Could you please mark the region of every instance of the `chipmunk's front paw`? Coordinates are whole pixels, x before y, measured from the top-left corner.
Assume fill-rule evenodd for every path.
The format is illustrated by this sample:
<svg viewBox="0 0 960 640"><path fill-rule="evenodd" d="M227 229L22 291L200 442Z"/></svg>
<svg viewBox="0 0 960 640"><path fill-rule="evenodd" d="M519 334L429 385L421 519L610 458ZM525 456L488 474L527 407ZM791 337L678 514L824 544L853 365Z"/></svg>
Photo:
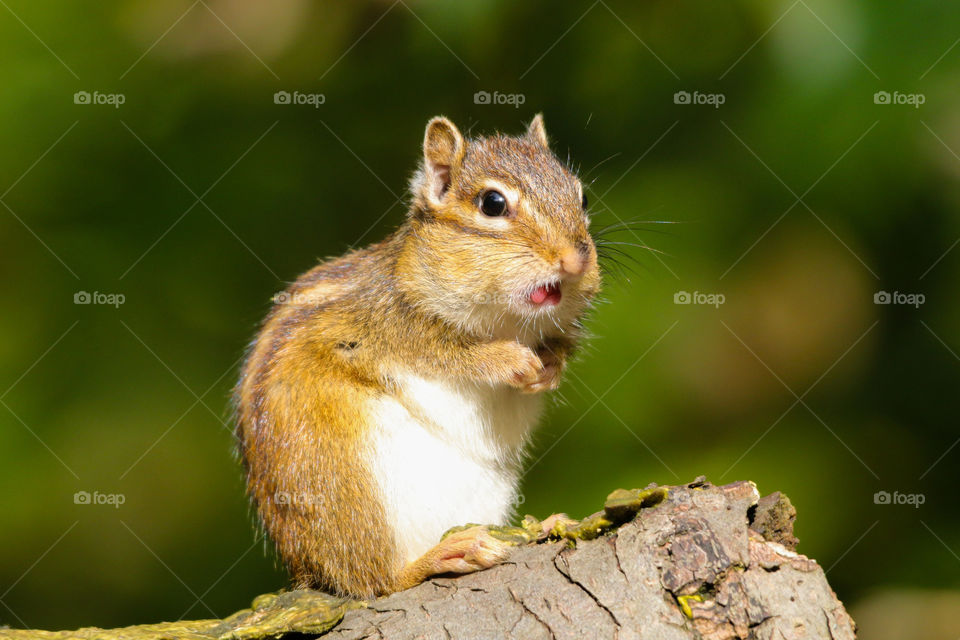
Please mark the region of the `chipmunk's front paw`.
<svg viewBox="0 0 960 640"><path fill-rule="evenodd" d="M554 390L559 387L563 365L562 361L553 353L544 347L535 352L542 366L535 379L520 387L521 391L525 393L536 393L549 390Z"/></svg>
<svg viewBox="0 0 960 640"><path fill-rule="evenodd" d="M529 387L538 383L543 375L545 368L539 357L529 348L518 343L512 343L516 346L512 348L511 369L512 369L508 384L524 391Z"/></svg>

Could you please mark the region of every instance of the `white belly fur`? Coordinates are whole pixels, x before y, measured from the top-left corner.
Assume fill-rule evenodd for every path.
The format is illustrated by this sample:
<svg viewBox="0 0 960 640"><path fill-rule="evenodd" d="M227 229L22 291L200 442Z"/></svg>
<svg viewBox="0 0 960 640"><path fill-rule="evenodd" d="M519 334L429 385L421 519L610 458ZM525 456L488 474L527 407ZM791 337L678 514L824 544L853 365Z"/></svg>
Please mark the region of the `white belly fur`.
<svg viewBox="0 0 960 640"><path fill-rule="evenodd" d="M520 461L527 438L540 413L541 398L537 395L522 394L511 388L468 383L456 385L410 375L398 378L404 399L380 398L372 408L373 454L372 471L384 503L387 520L392 525L401 556L408 563L439 542L442 533L451 527L472 522L484 524L504 524L514 508Z"/></svg>

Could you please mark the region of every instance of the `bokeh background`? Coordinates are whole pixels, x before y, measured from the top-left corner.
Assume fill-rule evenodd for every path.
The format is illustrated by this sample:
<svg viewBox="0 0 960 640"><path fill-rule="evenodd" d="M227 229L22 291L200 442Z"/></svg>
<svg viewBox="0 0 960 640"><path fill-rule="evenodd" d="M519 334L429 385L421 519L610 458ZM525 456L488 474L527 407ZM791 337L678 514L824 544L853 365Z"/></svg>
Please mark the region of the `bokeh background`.
<svg viewBox="0 0 960 640"><path fill-rule="evenodd" d="M286 581L253 525L233 448L228 401L240 356L276 292L319 259L380 238L404 219L406 182L417 161L425 122L443 113L471 132L518 131L541 110L555 149L582 172L598 226L632 220L659 221L617 238L664 252L623 245L625 270L614 265L590 324L594 335L535 437L521 511L591 513L613 487L689 481L703 473L715 483L753 479L763 492L785 491L799 509L800 551L818 559L867 638L900 637L892 620L924 620L924 637L958 637L948 612L960 605L960 517L956 504L960 330L958 182L960 178L960 7L948 3L760 2L378 2L132 0L97 4L3 0L0 4L0 399L0 623L18 627L114 626L187 617L224 616ZM892 304L876 304L877 292L891 293Z"/></svg>

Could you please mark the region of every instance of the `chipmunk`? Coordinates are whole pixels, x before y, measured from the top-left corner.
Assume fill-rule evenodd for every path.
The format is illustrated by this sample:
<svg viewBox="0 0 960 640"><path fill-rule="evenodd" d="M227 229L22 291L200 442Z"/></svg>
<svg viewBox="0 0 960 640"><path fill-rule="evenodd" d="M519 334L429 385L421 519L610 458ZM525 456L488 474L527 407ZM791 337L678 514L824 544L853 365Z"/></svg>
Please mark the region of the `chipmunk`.
<svg viewBox="0 0 960 640"><path fill-rule="evenodd" d="M249 492L264 527L297 586L320 588L340 595L367 598L405 589L439 573L468 573L492 566L503 560L509 547L480 525L440 537L453 526L471 522L502 524L512 514L525 446L540 413L543 391L554 389L582 334L581 319L601 285L596 250L590 231L582 182L551 153L541 115L535 116L524 135L465 139L451 120L437 116L426 125L421 166L411 181L412 201L406 221L386 240L317 265L280 295L249 350L235 394L238 438Z"/></svg>

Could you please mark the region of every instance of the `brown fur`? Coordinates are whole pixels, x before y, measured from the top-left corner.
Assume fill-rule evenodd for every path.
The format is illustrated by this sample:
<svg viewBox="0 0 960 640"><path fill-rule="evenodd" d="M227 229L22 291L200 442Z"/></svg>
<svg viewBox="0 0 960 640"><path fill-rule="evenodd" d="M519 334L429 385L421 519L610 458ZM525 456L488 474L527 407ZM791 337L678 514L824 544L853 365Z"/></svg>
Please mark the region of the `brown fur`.
<svg viewBox="0 0 960 640"><path fill-rule="evenodd" d="M371 479L368 429L372 428L363 408L380 395L404 397L390 373L406 368L424 375L508 384L531 392L553 387L580 334L578 320L599 286L595 251L580 204L579 182L549 151L539 115L524 138L497 136L465 141L449 120L433 119L427 129L424 164L413 181L413 202L407 222L383 242L322 263L299 278L275 304L251 348L236 389L239 440L250 494L265 528L296 583L360 597L388 593L423 579L439 566L431 556L415 566L404 567ZM501 326L474 314L475 309L502 305L504 271L518 278L528 269L549 270L571 246L587 257L584 276L566 285L567 311L539 330L533 342L525 344L513 326L527 321L520 317ZM518 210L508 229L495 229L477 211L477 196L491 178L520 192Z"/></svg>

